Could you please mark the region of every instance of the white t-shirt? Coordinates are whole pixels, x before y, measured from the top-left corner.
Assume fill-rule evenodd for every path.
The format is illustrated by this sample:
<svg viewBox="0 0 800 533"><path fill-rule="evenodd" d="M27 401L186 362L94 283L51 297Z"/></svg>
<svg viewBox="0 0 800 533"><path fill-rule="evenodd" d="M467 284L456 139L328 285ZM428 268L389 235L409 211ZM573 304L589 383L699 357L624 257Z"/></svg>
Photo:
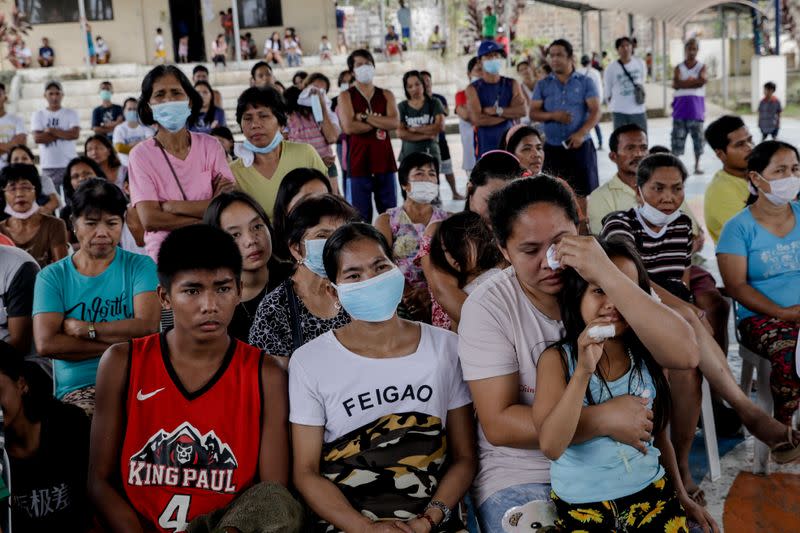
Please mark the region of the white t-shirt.
<svg viewBox="0 0 800 533"><path fill-rule="evenodd" d="M163 51L165 48L165 41L163 36L161 35L156 35L154 40L155 42L156 50L159 51Z"/></svg>
<svg viewBox="0 0 800 533"><path fill-rule="evenodd" d="M40 165L42 169L64 168L68 165L69 161L77 156L75 140L60 139L46 144L39 144ZM57 111L51 111L47 109L42 109L34 112L31 121L31 131L43 131L49 127L67 130L80 126L79 117L75 110L62 108Z"/></svg>
<svg viewBox="0 0 800 533"><path fill-rule="evenodd" d="M590 65L585 67L577 68L576 71L587 76L595 83L598 93L598 97L601 103L604 102L604 86L600 71Z"/></svg>
<svg viewBox="0 0 800 533"><path fill-rule="evenodd" d="M12 138L19 134L23 134L27 133L24 124L24 120L19 116L7 113L0 118L0 143L6 143L10 142ZM0 169L4 168L7 164L7 154L4 154L0 159Z"/></svg>
<svg viewBox="0 0 800 533"><path fill-rule="evenodd" d="M536 363L545 349L562 338L563 328L560 321L550 319L533 306L518 282L512 266L484 282L471 293L463 305L459 327L459 354L465 381L473 381L519 373L519 403L530 406L533 402L536 382ZM550 483L550 461L538 450L496 446L488 441L479 420L478 440L479 444L479 468L473 486L479 505L497 491L513 486L530 483Z"/></svg>
<svg viewBox="0 0 800 533"><path fill-rule="evenodd" d="M137 127L131 128L128 124L126 120L114 127L112 138L112 142L115 147L119 144L129 145L140 142L154 136L154 130L137 122ZM123 166L127 166L128 162L128 154L118 153L119 159Z"/></svg>
<svg viewBox="0 0 800 533"><path fill-rule="evenodd" d="M646 112L645 104L636 104L633 84L624 71L619 60L611 62L606 68L604 75L605 94L608 100L609 108L611 112L627 114L641 114ZM637 84L644 85L646 78L646 66L643 60L633 56L624 67Z"/></svg>
<svg viewBox="0 0 800 533"><path fill-rule="evenodd" d="M447 411L472 403L469 391L462 379L457 349L457 337L454 333L421 323L421 338L416 352L406 356L380 359L361 356L346 349L330 330L295 351L289 364L290 422L310 426L325 426L324 442L328 443L356 429L365 427L381 417L393 414L416 412L439 418L446 428Z"/></svg>

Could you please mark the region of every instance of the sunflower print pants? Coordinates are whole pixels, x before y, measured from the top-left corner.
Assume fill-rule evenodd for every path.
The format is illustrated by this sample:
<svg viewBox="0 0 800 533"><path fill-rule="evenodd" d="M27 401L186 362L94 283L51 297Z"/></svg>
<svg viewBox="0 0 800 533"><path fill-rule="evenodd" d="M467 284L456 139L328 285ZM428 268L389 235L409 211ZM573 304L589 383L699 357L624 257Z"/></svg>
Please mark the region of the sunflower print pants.
<svg viewBox="0 0 800 533"><path fill-rule="evenodd" d="M688 533L686 514L671 483L665 476L635 494L617 499L583 504L570 504L560 499L551 490L551 497L556 507L558 517L556 524L557 531L575 533L616 533L629 532Z"/></svg>

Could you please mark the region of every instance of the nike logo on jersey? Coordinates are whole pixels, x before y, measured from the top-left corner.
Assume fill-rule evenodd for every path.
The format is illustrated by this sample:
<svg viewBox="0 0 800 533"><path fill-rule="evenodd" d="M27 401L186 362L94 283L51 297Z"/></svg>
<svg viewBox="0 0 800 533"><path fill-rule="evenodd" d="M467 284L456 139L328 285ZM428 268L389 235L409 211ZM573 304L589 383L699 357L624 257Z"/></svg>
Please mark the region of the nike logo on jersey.
<svg viewBox="0 0 800 533"><path fill-rule="evenodd" d="M137 400L142 401L144 401L154 396L165 389L165 388L161 387L163 388L158 389L146 394L143 394L141 388L137 393Z"/></svg>

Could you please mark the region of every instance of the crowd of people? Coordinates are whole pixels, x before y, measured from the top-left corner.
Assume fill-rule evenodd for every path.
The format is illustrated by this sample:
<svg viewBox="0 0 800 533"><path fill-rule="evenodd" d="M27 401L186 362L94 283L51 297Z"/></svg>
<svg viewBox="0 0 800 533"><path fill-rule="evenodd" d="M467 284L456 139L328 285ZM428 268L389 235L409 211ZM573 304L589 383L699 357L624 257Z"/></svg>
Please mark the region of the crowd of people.
<svg viewBox="0 0 800 533"><path fill-rule="evenodd" d="M800 459L800 432L791 425L800 395L795 352L800 321L800 292L791 289L800 275L800 162L796 146L774 139L756 145L741 117L722 116L704 128L704 70L692 40L675 72L673 150L651 145L639 89L645 74L626 37L618 39L619 65L607 68L603 84L577 70L572 45L562 38L549 44L546 67L520 66L521 81L501 75L507 50L493 39L483 42L467 67L468 83L455 99L468 182L463 210L453 214L442 208L441 174L459 200L443 122L450 110L426 71L410 70L402 77L404 98L374 84L377 63L367 49L351 52L334 98L326 75L298 73L286 88L272 75L277 56L253 66L250 87L238 96L235 117L227 117L202 65L190 79L175 65L157 65L143 79L139 96L114 105L112 83L103 81L82 156L76 150L81 125L76 112L61 106L65 88L56 80L44 84L45 107L28 118L40 165L27 147L26 121L5 111L5 90L0 85L0 186L3 208L0 224L0 490L2 531L191 531L501 532L507 510L540 499L554 506L556 531L660 531L719 530L689 469L689 452L698 421L703 377L709 382L720 410L768 445L779 463ZM770 361L774 416L755 405L735 381L726 360L729 304L708 272L694 262L708 232L714 241L725 291L732 300L743 344ZM704 136L723 166L705 193L705 229L685 205L686 168L678 157L689 133L701 154ZM618 172L601 186L592 135L600 117L600 90L612 104L614 128L607 147ZM245 140L237 144L226 124L234 118ZM394 132L403 144L397 158L389 138Z"/></svg>

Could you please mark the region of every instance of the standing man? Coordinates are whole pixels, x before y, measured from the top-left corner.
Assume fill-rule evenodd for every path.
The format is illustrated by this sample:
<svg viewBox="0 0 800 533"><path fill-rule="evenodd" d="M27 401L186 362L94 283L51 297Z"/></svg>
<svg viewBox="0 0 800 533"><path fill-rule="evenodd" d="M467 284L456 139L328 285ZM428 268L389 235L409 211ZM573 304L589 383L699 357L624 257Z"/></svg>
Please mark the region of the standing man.
<svg viewBox="0 0 800 533"><path fill-rule="evenodd" d="M452 200L463 200L465 197L457 192L450 151L444 130L444 123L443 128L439 135L438 139L441 161L440 172L444 174L452 193ZM440 101L445 112L445 116L449 116L449 108L447 100L445 96L441 94L432 92L432 77L429 71L420 71L422 77L426 94L430 98L434 98Z"/></svg>
<svg viewBox="0 0 800 533"><path fill-rule="evenodd" d="M100 85L99 96L101 100L101 105L95 108L92 115L92 128L95 134L104 135L111 140L113 133L115 127L124 121L122 106L112 103L113 87L110 81L103 81Z"/></svg>
<svg viewBox="0 0 800 533"><path fill-rule="evenodd" d="M346 16L344 10L336 2L334 3L335 9L335 14L337 31L338 45L338 53L347 53L347 47L345 29L345 24Z"/></svg>
<svg viewBox="0 0 800 533"><path fill-rule="evenodd" d="M373 196L379 214L397 205L396 191L397 181L396 174L397 168L388 132L398 129L399 124L398 113L395 98L391 90L374 87L375 61L369 50L357 49L349 55L347 61L348 69L355 74L355 83L346 91L339 93L337 111L348 148L348 178L345 187L347 201L357 209L364 220L371 223L373 218Z"/></svg>
<svg viewBox="0 0 800 533"><path fill-rule="evenodd" d="M69 161L77 156L76 143L80 133L80 123L78 113L71 109L62 108L61 104L64 96L62 85L57 81L53 80L46 83L44 95L47 102L47 107L34 113L31 120L31 128L35 142L39 145L39 153L42 175L52 180L58 190L62 184L65 170Z"/></svg>
<svg viewBox="0 0 800 533"><path fill-rule="evenodd" d="M673 127L671 135L671 147L674 154L680 156L684 154L687 135L691 134L695 158L695 175L704 173L698 164L703 151L703 127L705 112L705 85L707 81L706 66L697 60L697 56L699 49L698 41L693 38L687 41L685 45L685 61L675 67L673 77L674 98L673 103Z"/></svg>
<svg viewBox="0 0 800 533"><path fill-rule="evenodd" d="M525 116L527 100L517 80L499 75L505 61L505 52L501 46L493 41L485 41L480 44L477 56L482 68L481 78L470 84L466 91L471 122L475 132L475 154L477 160L486 152L497 149L501 138L514 121Z"/></svg>
<svg viewBox="0 0 800 533"><path fill-rule="evenodd" d="M588 55L583 55L581 59L582 68L577 69L578 72L589 77L594 82L598 92L598 98L600 102L604 102L604 89L600 71L592 66L591 61ZM599 123L595 125L594 130L598 140L598 150L603 150L603 141L602 132Z"/></svg>
<svg viewBox="0 0 800 533"><path fill-rule="evenodd" d="M404 50L408 50L411 45L410 35L411 21L411 10L405 4L405 0L399 0L399 8L397 11L397 16L398 22L401 28L402 45Z"/></svg>
<svg viewBox="0 0 800 533"><path fill-rule="evenodd" d="M594 145L590 140L589 134L600 119L600 103L597 89L592 79L576 72L573 66L573 49L571 44L562 38L552 42L548 49L547 56L552 72L536 84L531 106L530 120L544 123L543 127L546 138L544 172L565 179L575 192L582 212L586 217L586 198L598 185L597 157Z"/></svg>
<svg viewBox="0 0 800 533"><path fill-rule="evenodd" d="M627 37L621 37L616 40L615 45L619 58L605 69L604 76L604 90L609 108L612 113L614 130L626 124L636 124L646 132L647 128L646 106L644 100L644 86L647 69L645 64L640 58L633 56L633 47L631 39Z"/></svg>
<svg viewBox="0 0 800 533"><path fill-rule="evenodd" d="M482 22L482 36L484 41L488 40L492 41L496 38L497 21L497 17L493 14L491 6L487 6L485 10L485 15Z"/></svg>

